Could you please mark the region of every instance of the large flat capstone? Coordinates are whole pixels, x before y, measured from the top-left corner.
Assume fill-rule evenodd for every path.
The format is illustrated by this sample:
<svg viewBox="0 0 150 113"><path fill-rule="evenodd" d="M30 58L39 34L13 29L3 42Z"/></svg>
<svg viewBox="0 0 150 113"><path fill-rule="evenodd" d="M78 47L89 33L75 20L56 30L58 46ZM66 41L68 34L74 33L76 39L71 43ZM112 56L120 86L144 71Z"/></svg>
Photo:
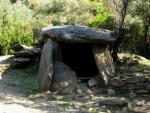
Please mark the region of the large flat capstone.
<svg viewBox="0 0 150 113"><path fill-rule="evenodd" d="M67 26L56 26L45 28L43 28L41 32L42 36L42 37L51 38L53 40L62 42L79 43L107 43L115 41L116 39L111 36L112 32L108 30L101 29L88 27L86 26L69 25Z"/></svg>

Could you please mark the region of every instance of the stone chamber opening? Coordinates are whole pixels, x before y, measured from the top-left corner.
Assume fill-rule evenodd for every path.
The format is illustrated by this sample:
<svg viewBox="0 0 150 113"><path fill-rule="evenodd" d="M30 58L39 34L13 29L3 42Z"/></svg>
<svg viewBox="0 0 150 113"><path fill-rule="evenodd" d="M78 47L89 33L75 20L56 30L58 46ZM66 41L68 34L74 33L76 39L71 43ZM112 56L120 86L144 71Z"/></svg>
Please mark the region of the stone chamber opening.
<svg viewBox="0 0 150 113"><path fill-rule="evenodd" d="M92 49L92 44L84 43L60 43L60 44L62 51L62 61L67 65L73 70L75 71L78 77L79 78L84 79L88 79L98 74L98 71L95 61Z"/></svg>

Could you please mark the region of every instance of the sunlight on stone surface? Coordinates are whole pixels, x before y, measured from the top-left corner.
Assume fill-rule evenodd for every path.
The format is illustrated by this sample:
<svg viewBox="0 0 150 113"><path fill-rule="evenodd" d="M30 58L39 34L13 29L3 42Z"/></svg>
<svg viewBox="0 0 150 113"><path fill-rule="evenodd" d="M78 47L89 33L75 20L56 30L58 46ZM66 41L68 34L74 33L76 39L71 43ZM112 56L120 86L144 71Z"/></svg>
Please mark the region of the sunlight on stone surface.
<svg viewBox="0 0 150 113"><path fill-rule="evenodd" d="M0 56L0 64L4 62L8 59L12 57L13 56L9 55L7 56Z"/></svg>

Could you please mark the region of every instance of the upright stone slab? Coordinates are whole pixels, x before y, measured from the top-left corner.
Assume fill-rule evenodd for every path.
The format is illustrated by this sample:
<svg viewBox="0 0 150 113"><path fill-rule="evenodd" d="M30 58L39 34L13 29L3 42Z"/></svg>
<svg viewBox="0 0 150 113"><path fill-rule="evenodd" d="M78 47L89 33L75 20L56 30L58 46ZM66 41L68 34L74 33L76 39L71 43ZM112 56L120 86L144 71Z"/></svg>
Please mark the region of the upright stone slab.
<svg viewBox="0 0 150 113"><path fill-rule="evenodd" d="M54 69L53 80L53 89L59 93L62 94L71 94L76 92L77 88L77 77L76 73L72 70L71 70L69 66L68 66L62 62L58 61L60 62L56 62L54 65Z"/></svg>
<svg viewBox="0 0 150 113"><path fill-rule="evenodd" d="M38 77L37 81L38 79L38 85L41 91L45 91L49 90L51 85L53 72L53 45L51 39L48 39L48 40L45 44L43 48L41 57L39 69Z"/></svg>
<svg viewBox="0 0 150 113"><path fill-rule="evenodd" d="M106 48L108 47L97 46L93 46L93 51L96 63L99 73L101 80L105 83L103 84L108 85L108 81L110 77L111 78L115 72L114 64L110 53L108 49Z"/></svg>
<svg viewBox="0 0 150 113"><path fill-rule="evenodd" d="M57 61L62 61L62 50L58 42L54 41L53 42L53 57L54 63Z"/></svg>

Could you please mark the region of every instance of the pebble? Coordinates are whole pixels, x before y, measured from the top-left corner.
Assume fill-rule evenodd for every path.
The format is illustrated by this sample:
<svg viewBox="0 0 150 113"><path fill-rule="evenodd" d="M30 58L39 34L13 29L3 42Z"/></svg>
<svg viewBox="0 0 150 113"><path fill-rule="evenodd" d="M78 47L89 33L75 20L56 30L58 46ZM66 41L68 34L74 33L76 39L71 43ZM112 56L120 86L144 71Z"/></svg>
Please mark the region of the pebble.
<svg viewBox="0 0 150 113"><path fill-rule="evenodd" d="M88 81L88 85L89 87L93 87L97 85L97 81L93 78Z"/></svg>
<svg viewBox="0 0 150 113"><path fill-rule="evenodd" d="M108 95L115 95L116 93L117 92L113 89L108 89Z"/></svg>

